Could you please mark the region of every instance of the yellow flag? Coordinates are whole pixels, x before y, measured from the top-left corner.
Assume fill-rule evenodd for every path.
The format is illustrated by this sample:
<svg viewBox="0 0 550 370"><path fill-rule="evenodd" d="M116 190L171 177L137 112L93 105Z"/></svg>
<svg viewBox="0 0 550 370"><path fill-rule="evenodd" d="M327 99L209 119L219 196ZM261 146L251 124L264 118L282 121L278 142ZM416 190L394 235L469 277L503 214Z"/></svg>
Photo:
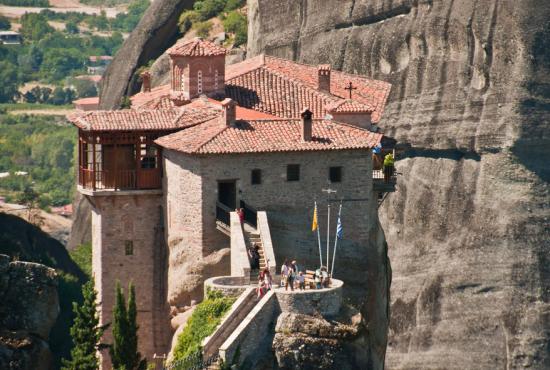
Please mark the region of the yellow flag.
<svg viewBox="0 0 550 370"><path fill-rule="evenodd" d="M312 227L312 231L313 231L317 230L318 226L317 215L317 207L315 202L314 214L313 217Z"/></svg>

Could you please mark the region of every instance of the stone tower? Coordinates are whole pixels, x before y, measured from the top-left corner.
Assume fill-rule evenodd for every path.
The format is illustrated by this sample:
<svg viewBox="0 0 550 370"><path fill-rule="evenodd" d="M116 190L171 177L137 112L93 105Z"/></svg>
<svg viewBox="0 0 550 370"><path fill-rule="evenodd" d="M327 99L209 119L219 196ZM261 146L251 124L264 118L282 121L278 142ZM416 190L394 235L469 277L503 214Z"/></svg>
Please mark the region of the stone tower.
<svg viewBox="0 0 550 370"><path fill-rule="evenodd" d="M79 190L92 204L92 269L99 302L100 321L102 325L111 322L117 281L129 297L127 289L130 282L135 286L139 331L139 351L151 361L155 353L167 353L171 333L166 296L167 249L164 241L163 200L161 185L160 152L151 143L161 133L145 132L126 132L120 133L97 126L79 130ZM101 355L101 369L110 369L109 353L105 350ZM116 122L121 116L115 112L109 112L110 117L104 117L106 121ZM111 333L109 329L102 341L112 343Z"/></svg>
<svg viewBox="0 0 550 370"><path fill-rule="evenodd" d="M211 42L197 38L191 41L178 43L167 51L170 58L172 79L171 77L171 98L176 101L183 103L197 97L202 94L210 96L224 96L225 68L225 49Z"/></svg>

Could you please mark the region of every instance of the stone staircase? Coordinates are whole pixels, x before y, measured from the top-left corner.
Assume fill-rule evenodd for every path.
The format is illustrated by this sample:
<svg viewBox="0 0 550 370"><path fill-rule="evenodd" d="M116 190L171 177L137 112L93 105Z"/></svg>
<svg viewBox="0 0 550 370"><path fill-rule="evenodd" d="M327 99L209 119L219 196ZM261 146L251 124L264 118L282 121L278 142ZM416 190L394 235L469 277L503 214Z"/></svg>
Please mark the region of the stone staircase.
<svg viewBox="0 0 550 370"><path fill-rule="evenodd" d="M210 358L218 353L218 351L221 346L235 330L239 325L248 315L256 305L258 301L255 289L251 287L249 288L239 297L213 334L202 342L204 358ZM219 369L219 360L209 365L208 369Z"/></svg>
<svg viewBox="0 0 550 370"><path fill-rule="evenodd" d="M267 263L263 246L262 240L259 232L248 225L245 225L244 231L247 247L251 248L255 245L259 247L258 251L260 256L260 269L250 270L250 283L253 285L257 284L258 280L259 272L267 267Z"/></svg>

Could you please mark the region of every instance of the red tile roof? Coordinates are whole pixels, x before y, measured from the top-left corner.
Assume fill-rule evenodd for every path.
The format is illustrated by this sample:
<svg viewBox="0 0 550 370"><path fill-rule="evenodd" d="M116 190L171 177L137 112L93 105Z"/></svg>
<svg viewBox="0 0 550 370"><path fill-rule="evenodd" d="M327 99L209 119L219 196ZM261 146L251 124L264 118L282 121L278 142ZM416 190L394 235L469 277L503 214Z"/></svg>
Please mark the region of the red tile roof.
<svg viewBox="0 0 550 370"><path fill-rule="evenodd" d="M344 113L372 113L374 109L368 105L352 100L348 99L346 100L342 100L332 105L326 107L327 111L331 112Z"/></svg>
<svg viewBox="0 0 550 370"><path fill-rule="evenodd" d="M237 121L234 127L225 126L219 119L214 119L181 131L159 138L155 142L163 147L185 153L196 154L247 153L338 150L361 149L369 149L379 143L383 135L353 126L329 120L313 120L312 131L312 141L303 142L301 138L301 120L290 119Z"/></svg>
<svg viewBox="0 0 550 370"><path fill-rule="evenodd" d="M226 54L226 49L211 42L206 40L203 40L199 38L196 38L190 41L179 42L172 47L167 50L167 54L171 56L218 56Z"/></svg>
<svg viewBox="0 0 550 370"><path fill-rule="evenodd" d="M325 115L325 107L336 103L341 100L328 94L309 87L299 81L290 79L283 74L268 69L263 66L226 81L225 89L226 95L237 101L241 106L282 117L289 118L299 118L300 114L305 108L309 108L313 113L314 117L320 118Z"/></svg>
<svg viewBox="0 0 550 370"><path fill-rule="evenodd" d="M371 121L375 123L379 122L390 91L391 85L383 81L372 80L365 77L331 70L331 94L317 90L318 66L298 63L269 56L260 55L236 64L226 66L226 95L237 101L241 107L250 109L284 118L298 118L302 110L307 107L314 113L314 117L322 118L327 110L337 107L338 112L360 113L371 112ZM169 101L170 85L165 85L154 88L151 92L135 94L132 98L133 106L137 108L152 109L173 107ZM353 91L352 100L348 99L350 94L345 88L350 81L357 89Z"/></svg>
<svg viewBox="0 0 550 370"><path fill-rule="evenodd" d="M211 119L220 115L220 110L214 106L193 106L189 105L181 108L150 110L135 110L131 109L112 111L96 111L84 113L76 113L68 116L69 121L81 129L89 131L107 131L130 130L174 130L189 127Z"/></svg>

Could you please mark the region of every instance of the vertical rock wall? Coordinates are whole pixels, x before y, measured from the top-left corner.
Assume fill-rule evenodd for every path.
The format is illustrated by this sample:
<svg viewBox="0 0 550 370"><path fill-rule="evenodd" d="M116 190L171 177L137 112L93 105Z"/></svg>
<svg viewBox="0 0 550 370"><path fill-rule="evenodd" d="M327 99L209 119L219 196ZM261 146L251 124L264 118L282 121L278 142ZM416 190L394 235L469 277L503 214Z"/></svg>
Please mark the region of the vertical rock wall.
<svg viewBox="0 0 550 370"><path fill-rule="evenodd" d="M548 312L550 270L549 257L549 188L550 168L547 164L549 139L550 3L543 0L514 1L432 0L364 0L334 1L312 0L249 0L249 57L262 52L308 63L331 63L334 68L367 75L393 83L392 94L381 124L387 134L413 146L396 165L401 173L398 191L390 195L381 209L381 222L386 234L393 273L391 292L391 316L386 363L387 368L420 369L438 368L477 369L500 368L548 368L550 364Z"/></svg>

